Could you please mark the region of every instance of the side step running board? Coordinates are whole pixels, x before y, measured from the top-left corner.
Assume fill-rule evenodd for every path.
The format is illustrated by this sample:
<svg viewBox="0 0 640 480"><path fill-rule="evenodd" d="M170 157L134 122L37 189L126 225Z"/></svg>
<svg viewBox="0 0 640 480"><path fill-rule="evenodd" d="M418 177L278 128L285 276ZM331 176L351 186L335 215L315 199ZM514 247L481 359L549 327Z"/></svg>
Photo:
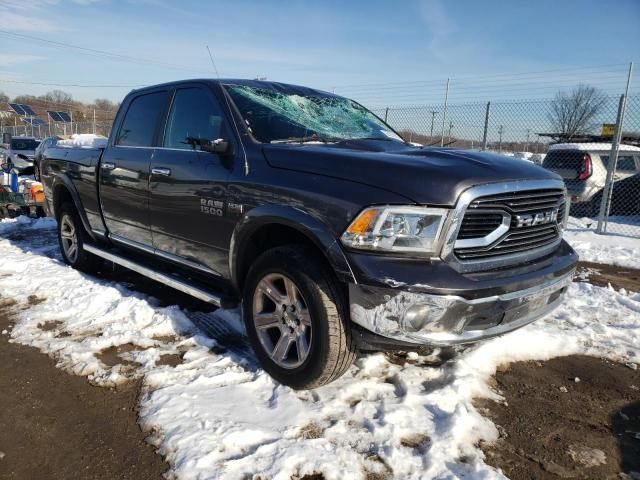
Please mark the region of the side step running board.
<svg viewBox="0 0 640 480"><path fill-rule="evenodd" d="M167 274L159 272L114 253L106 251L93 245L88 244L84 244L83 248L88 252L131 270L180 291L199 299L213 304L217 306L221 306L221 297Z"/></svg>

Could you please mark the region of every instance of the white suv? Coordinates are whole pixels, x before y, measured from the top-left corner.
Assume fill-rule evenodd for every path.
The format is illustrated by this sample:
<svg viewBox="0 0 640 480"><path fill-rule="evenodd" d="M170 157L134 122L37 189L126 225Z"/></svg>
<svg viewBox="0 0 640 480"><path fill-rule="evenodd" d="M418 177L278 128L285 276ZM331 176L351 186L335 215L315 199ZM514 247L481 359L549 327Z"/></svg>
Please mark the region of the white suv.
<svg viewBox="0 0 640 480"><path fill-rule="evenodd" d="M543 163L544 167L557 173L564 179L572 204L571 209L573 215L594 216L599 212L601 194L606 182L608 163L612 145L607 143L563 143L550 146ZM617 166L613 181L616 182L640 173L640 147L625 145L620 145Z"/></svg>

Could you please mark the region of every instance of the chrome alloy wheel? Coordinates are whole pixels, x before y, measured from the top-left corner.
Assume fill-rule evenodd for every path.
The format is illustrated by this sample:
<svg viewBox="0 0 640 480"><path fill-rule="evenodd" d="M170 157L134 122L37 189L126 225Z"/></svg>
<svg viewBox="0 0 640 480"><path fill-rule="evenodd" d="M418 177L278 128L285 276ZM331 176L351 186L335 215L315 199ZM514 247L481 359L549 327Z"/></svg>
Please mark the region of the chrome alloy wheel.
<svg viewBox="0 0 640 480"><path fill-rule="evenodd" d="M285 275L278 273L272 273L263 277L257 284L253 297L253 320L257 335L264 350L277 365L286 369L293 369L303 364L309 354L312 340L312 327L310 314L305 301L300 291L293 281Z"/></svg>
<svg viewBox="0 0 640 480"><path fill-rule="evenodd" d="M78 239L76 229L71 218L67 215L64 215L61 220L60 231L61 241L65 256L70 263L75 264L79 254L78 245Z"/></svg>

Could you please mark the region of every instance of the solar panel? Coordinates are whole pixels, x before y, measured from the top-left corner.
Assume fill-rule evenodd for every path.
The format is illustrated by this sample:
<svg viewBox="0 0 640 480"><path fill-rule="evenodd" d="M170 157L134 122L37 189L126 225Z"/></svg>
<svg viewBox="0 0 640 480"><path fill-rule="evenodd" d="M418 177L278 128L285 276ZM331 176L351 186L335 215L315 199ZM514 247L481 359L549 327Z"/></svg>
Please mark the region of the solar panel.
<svg viewBox="0 0 640 480"><path fill-rule="evenodd" d="M21 119L24 122L28 124L36 127L39 126L46 125L46 122L39 118L35 117L26 117Z"/></svg>
<svg viewBox="0 0 640 480"><path fill-rule="evenodd" d="M60 112L56 112L60 115L62 121L66 123L70 123L71 121L71 119L68 113L67 112L59 111Z"/></svg>
<svg viewBox="0 0 640 480"><path fill-rule="evenodd" d="M20 104L20 105L24 111L26 116L36 116L36 114L30 106L24 104Z"/></svg>
<svg viewBox="0 0 640 480"><path fill-rule="evenodd" d="M9 103L10 108L18 115L25 115L26 113L22 107L22 105L15 103Z"/></svg>
<svg viewBox="0 0 640 480"><path fill-rule="evenodd" d="M48 114L51 120L52 120L55 122L61 122L63 121L59 114L59 112L53 111L47 111Z"/></svg>
<svg viewBox="0 0 640 480"><path fill-rule="evenodd" d="M57 111L47 111L48 114L51 119L55 122L70 123L70 117L67 112Z"/></svg>

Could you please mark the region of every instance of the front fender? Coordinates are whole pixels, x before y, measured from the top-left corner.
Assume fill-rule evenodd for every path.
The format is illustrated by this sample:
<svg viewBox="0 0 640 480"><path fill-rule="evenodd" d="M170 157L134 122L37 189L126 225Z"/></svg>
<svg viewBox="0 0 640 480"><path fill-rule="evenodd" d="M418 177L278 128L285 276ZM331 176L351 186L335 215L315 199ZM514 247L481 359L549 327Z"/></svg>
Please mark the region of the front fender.
<svg viewBox="0 0 640 480"><path fill-rule="evenodd" d="M302 234L321 250L336 274L341 281L355 283L356 281L347 259L339 243L327 225L312 215L294 207L281 205L265 205L249 210L237 224L231 239L229 259L229 269L234 287L239 288L242 269L242 258L250 243L251 236L262 227L269 225L280 225L294 229Z"/></svg>

